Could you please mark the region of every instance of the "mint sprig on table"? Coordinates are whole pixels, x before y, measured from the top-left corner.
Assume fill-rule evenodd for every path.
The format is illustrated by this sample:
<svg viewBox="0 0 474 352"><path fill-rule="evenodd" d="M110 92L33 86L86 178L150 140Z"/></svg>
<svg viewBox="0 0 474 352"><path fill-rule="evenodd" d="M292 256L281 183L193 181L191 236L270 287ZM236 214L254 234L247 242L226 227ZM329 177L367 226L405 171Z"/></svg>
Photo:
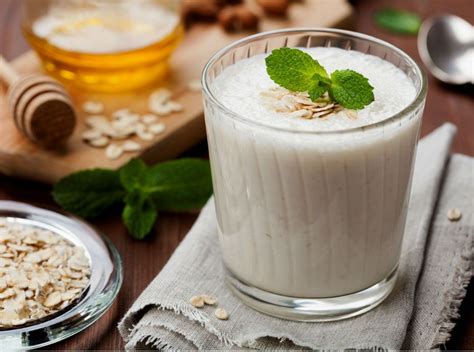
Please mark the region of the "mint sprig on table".
<svg viewBox="0 0 474 352"><path fill-rule="evenodd" d="M396 33L410 35L416 35L420 29L422 21L420 17L415 13L402 10L389 8L385 8L376 12L374 16L376 23L381 27L389 31Z"/></svg>
<svg viewBox="0 0 474 352"><path fill-rule="evenodd" d="M282 48L273 50L271 54L266 58L266 65L267 73L273 81L282 87L294 92L308 92L311 100L314 101L323 95L328 92L330 98L344 107L350 109L361 109L374 101L373 88L368 81L368 79L358 72L349 69L343 70L336 70L329 75L325 68L308 54L298 49L290 48Z"/></svg>
<svg viewBox="0 0 474 352"><path fill-rule="evenodd" d="M212 194L212 183L209 162L198 159L186 158L162 163L149 167L141 159L133 159L119 170L97 169L86 170L77 172L63 178L54 186L52 194L55 201L65 210L85 218L92 218L97 217L117 208L122 208L122 218L125 225L132 236L138 239L143 239L151 230L158 216L158 211L188 211L202 207Z"/></svg>

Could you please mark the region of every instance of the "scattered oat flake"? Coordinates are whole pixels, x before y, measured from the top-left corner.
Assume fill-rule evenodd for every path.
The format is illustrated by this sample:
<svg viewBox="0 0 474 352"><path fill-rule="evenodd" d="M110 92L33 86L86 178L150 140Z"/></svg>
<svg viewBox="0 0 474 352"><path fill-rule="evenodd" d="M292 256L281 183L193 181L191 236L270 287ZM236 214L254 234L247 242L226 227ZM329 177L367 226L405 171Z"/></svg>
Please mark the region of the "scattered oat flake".
<svg viewBox="0 0 474 352"><path fill-rule="evenodd" d="M160 134L164 132L166 128L166 125L163 123L158 123L156 124L152 124L148 126L148 131L156 135L156 134Z"/></svg>
<svg viewBox="0 0 474 352"><path fill-rule="evenodd" d="M123 150L126 152L135 152L140 150L141 149L141 145L139 143L129 140L127 141L125 141L122 145Z"/></svg>
<svg viewBox="0 0 474 352"><path fill-rule="evenodd" d="M115 119L112 123L112 125L116 128L120 128L127 127L139 121L141 115L133 113L129 113L127 114L121 115Z"/></svg>
<svg viewBox="0 0 474 352"><path fill-rule="evenodd" d="M172 93L169 89L165 88L161 88L152 92L148 100L152 103L160 103L162 104L167 102L171 99L172 95Z"/></svg>
<svg viewBox="0 0 474 352"><path fill-rule="evenodd" d="M193 307L200 308L204 306L204 300L202 296L193 296L192 298L191 296L190 302Z"/></svg>
<svg viewBox="0 0 474 352"><path fill-rule="evenodd" d="M86 101L82 106L82 110L87 113L92 114L98 114L103 112L104 107L102 103L101 102L93 101Z"/></svg>
<svg viewBox="0 0 474 352"><path fill-rule="evenodd" d="M93 140L102 137L102 133L100 130L94 129L90 129L85 131L84 131L81 136L83 140Z"/></svg>
<svg viewBox="0 0 474 352"><path fill-rule="evenodd" d="M122 147L121 147L116 144L111 144L106 148L105 153L106 157L113 160L116 159L117 159L123 154L123 150Z"/></svg>
<svg viewBox="0 0 474 352"><path fill-rule="evenodd" d="M121 129L113 128L106 132L106 133L109 137L115 140L120 140L127 139L134 130L133 128L128 129Z"/></svg>
<svg viewBox="0 0 474 352"><path fill-rule="evenodd" d="M159 120L158 116L157 116L153 114L146 114L142 116L142 120L145 124L149 125L154 123Z"/></svg>
<svg viewBox="0 0 474 352"><path fill-rule="evenodd" d="M92 147L101 148L105 148L105 156L112 160L120 158L124 152L136 152L142 149L141 144L136 142L136 136L140 140L149 142L154 140L155 136L164 132L166 128L165 124L159 122L160 116L165 116L183 110L183 105L177 102L172 100L173 92L166 88L159 88L151 93L149 97L148 106L150 112L142 115L136 113L127 108L122 108L115 111L109 117L98 114L102 113L104 107L101 102L101 109L92 105L97 102L88 102L87 112L92 114L85 119L85 123L89 128L82 133L81 137L86 144Z"/></svg>
<svg viewBox="0 0 474 352"><path fill-rule="evenodd" d="M150 111L160 116L165 116L171 114L172 110L172 108L166 103L159 103L151 102L149 106Z"/></svg>
<svg viewBox="0 0 474 352"><path fill-rule="evenodd" d="M116 111L112 113L112 117L116 119L118 119L126 117L133 113L127 108L123 108L123 109L116 110Z"/></svg>
<svg viewBox="0 0 474 352"><path fill-rule="evenodd" d="M208 305L215 305L217 303L217 299L215 297L208 295L201 295L201 296L203 299L205 304Z"/></svg>
<svg viewBox="0 0 474 352"><path fill-rule="evenodd" d="M166 104L166 105L170 110L172 112L179 112L183 110L183 106L181 104L174 101L171 101Z"/></svg>
<svg viewBox="0 0 474 352"><path fill-rule="evenodd" d="M221 320L227 320L229 317L229 313L228 315L227 311L222 308L217 308L214 313L217 318Z"/></svg>
<svg viewBox="0 0 474 352"><path fill-rule="evenodd" d="M461 219L462 215L460 209L456 208L452 208L447 212L447 216L450 221L457 221Z"/></svg>
<svg viewBox="0 0 474 352"><path fill-rule="evenodd" d="M150 141L154 139L154 134L150 132L147 131L137 130L136 133L138 137L139 138L144 141Z"/></svg>
<svg viewBox="0 0 474 352"><path fill-rule="evenodd" d="M102 137L88 141L88 144L92 146L93 147L101 148L107 146L109 143L109 138L104 136L102 136Z"/></svg>
<svg viewBox="0 0 474 352"><path fill-rule="evenodd" d="M105 130L103 129L108 129L110 126L108 119L104 116L100 115L94 115L86 118L85 121L86 125L94 129Z"/></svg>

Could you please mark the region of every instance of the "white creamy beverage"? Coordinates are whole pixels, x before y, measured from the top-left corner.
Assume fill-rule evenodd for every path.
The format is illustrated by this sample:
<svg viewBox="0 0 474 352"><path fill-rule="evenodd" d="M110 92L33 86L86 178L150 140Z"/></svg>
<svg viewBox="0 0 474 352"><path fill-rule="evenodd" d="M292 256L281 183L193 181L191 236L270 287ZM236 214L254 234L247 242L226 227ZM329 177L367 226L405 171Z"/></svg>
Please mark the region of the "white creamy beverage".
<svg viewBox="0 0 474 352"><path fill-rule="evenodd" d="M416 89L409 77L394 65L377 57L354 51L323 47L303 49L322 64L329 73L339 69L351 69L363 74L374 88L375 101L355 114L342 111L325 118L304 119L287 112L278 111L264 95L277 86L266 73L265 55L258 55L239 61L223 70L213 81L210 90L220 103L235 114L234 118L228 118L229 113L217 107L206 106L206 122L213 176L215 198L223 258L228 269L243 282L279 295L306 298L341 296L363 290L386 278L398 264L407 206L415 148L420 121L419 115L403 120L395 118L380 127L382 121L403 110L415 99Z"/></svg>

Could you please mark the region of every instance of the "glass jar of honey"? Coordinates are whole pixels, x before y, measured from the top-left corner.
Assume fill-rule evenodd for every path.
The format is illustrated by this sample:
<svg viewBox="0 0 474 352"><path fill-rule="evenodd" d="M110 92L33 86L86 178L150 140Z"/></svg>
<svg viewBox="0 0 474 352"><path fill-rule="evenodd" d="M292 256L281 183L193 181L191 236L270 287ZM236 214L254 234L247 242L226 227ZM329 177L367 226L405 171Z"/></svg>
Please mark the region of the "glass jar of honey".
<svg viewBox="0 0 474 352"><path fill-rule="evenodd" d="M184 32L180 17L179 0L23 0L23 31L28 41L41 59L45 69L48 73L64 82L89 91L110 92L126 91L147 85L163 77L167 71L169 58L181 39Z"/></svg>

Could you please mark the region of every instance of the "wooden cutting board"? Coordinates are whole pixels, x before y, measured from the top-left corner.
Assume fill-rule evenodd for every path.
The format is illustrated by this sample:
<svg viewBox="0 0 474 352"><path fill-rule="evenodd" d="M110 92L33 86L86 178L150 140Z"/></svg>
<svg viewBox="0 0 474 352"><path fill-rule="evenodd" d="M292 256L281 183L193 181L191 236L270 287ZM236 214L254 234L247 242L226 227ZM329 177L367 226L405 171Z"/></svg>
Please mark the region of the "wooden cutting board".
<svg viewBox="0 0 474 352"><path fill-rule="evenodd" d="M141 157L148 162L154 162L175 157L205 137L201 92L190 92L186 87L191 80L199 79L203 67L212 54L229 43L245 36L250 33L228 34L215 24L199 24L193 26L186 34L185 39L172 57L169 78L153 87L122 94L90 94L69 88L74 103L79 107L85 100L98 100L103 102L106 108L105 116L121 108L127 108L138 113L148 113L147 104L149 93L160 86L166 86L176 93L174 100L184 105L184 111L160 119L166 124L166 131L149 143L139 142L145 147L138 153L127 153L116 160L110 160L105 157L104 150L90 147L82 142L80 136L86 127L83 122L85 115L78 108L79 120L75 133L66 146L60 150L45 150L31 143L18 132L8 111L5 87L1 86L0 97L0 172L13 176L26 178L48 183L52 183L72 172L87 168L101 167L117 169L133 157ZM291 5L286 19L273 19L265 18L260 25L260 31L289 27L332 27L347 28L351 27L352 7L344 0L306 0ZM41 67L38 59L34 53L30 51L14 60L12 64L17 71L22 74L41 72Z"/></svg>

